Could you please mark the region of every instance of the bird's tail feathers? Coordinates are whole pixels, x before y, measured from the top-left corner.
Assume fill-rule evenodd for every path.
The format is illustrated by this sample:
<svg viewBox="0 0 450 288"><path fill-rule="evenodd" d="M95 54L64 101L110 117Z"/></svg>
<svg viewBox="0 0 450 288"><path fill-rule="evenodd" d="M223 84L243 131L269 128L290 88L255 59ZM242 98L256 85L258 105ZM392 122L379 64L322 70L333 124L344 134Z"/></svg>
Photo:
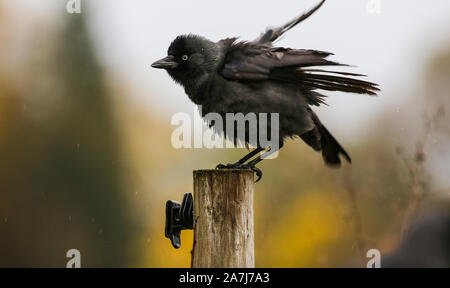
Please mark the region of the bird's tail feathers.
<svg viewBox="0 0 450 288"><path fill-rule="evenodd" d="M315 113L311 110L312 119L315 125L314 129L308 132L301 135L300 137L309 145L316 151L322 151L322 155L326 164L332 167L340 167L341 163L340 154L345 158L347 162L351 163L351 158L341 145L337 141L320 121Z"/></svg>

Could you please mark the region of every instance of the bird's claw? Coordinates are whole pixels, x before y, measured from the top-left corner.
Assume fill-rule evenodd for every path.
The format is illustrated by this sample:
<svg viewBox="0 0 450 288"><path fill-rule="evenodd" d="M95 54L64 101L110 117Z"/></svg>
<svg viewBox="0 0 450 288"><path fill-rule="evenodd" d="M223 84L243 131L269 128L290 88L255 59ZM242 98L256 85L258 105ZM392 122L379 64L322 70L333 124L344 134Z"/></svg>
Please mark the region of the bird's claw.
<svg viewBox="0 0 450 288"><path fill-rule="evenodd" d="M250 169L256 174L257 178L255 182L256 183L260 181L262 177L263 174L261 170L258 168L254 166L249 166L243 165L242 168Z"/></svg>
<svg viewBox="0 0 450 288"><path fill-rule="evenodd" d="M251 170L256 173L257 178L258 177L256 181L254 182L256 183L260 181L262 177L263 173L262 172L259 168L255 167L252 167Z"/></svg>
<svg viewBox="0 0 450 288"><path fill-rule="evenodd" d="M219 164L214 168L219 169L225 169L226 167L227 166L223 164Z"/></svg>

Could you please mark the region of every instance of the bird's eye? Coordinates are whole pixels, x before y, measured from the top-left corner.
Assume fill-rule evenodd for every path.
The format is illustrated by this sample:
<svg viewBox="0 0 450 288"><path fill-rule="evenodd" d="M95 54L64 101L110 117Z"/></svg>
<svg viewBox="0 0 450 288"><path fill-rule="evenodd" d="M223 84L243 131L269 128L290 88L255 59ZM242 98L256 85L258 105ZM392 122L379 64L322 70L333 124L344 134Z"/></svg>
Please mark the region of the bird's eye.
<svg viewBox="0 0 450 288"><path fill-rule="evenodd" d="M189 57L187 56L189 55L184 55L180 58L184 61L187 61Z"/></svg>

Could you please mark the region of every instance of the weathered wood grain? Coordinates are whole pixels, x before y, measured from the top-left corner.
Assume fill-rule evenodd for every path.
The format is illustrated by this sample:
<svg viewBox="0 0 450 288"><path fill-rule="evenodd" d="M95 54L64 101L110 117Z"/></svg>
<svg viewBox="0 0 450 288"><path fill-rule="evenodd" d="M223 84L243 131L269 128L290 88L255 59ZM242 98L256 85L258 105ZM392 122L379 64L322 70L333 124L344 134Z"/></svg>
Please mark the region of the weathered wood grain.
<svg viewBox="0 0 450 288"><path fill-rule="evenodd" d="M194 171L194 242L192 254L192 268L231 268L242 267L249 268L254 267L254 252L253 191L254 177L252 171L239 169L226 169L222 170L200 170Z"/></svg>

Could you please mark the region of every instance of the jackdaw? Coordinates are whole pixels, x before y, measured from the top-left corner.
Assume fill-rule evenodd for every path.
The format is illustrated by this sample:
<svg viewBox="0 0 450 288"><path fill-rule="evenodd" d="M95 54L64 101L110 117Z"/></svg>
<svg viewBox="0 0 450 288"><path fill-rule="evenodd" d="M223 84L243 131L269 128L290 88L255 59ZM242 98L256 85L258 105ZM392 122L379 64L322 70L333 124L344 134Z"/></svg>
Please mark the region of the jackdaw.
<svg viewBox="0 0 450 288"><path fill-rule="evenodd" d="M270 120L263 124L258 120L258 127L251 132L249 125L245 125L245 133L241 134L227 130L225 122L221 131L217 131L235 143L241 142L256 148L237 162L225 165L219 164L217 169L234 168L252 169L258 177L257 182L261 177L262 173L255 165L281 147L286 139L298 136L316 151L321 151L325 162L330 166L339 167L341 163L340 155L351 164L350 156L324 126L310 107L324 104L325 95L320 91L337 91L373 95L378 91L377 84L353 78L365 75L319 69L323 66L348 66L327 59L332 53L314 50L285 48L275 46L274 42L287 31L310 16L324 4L324 0L312 9L282 26L277 28L269 28L256 39L252 41L239 41L235 38L228 38L217 42L213 42L203 37L191 34L179 36L168 47L168 56L153 63L152 67L165 69L173 79L184 87L186 93L195 104L202 105L203 116L209 113L216 113L226 119L226 113L278 113L278 127L271 127ZM271 135L271 129L277 129L279 144L270 146L261 142L258 136L252 141L255 137L250 137L252 133L257 135L264 130L267 135Z"/></svg>

